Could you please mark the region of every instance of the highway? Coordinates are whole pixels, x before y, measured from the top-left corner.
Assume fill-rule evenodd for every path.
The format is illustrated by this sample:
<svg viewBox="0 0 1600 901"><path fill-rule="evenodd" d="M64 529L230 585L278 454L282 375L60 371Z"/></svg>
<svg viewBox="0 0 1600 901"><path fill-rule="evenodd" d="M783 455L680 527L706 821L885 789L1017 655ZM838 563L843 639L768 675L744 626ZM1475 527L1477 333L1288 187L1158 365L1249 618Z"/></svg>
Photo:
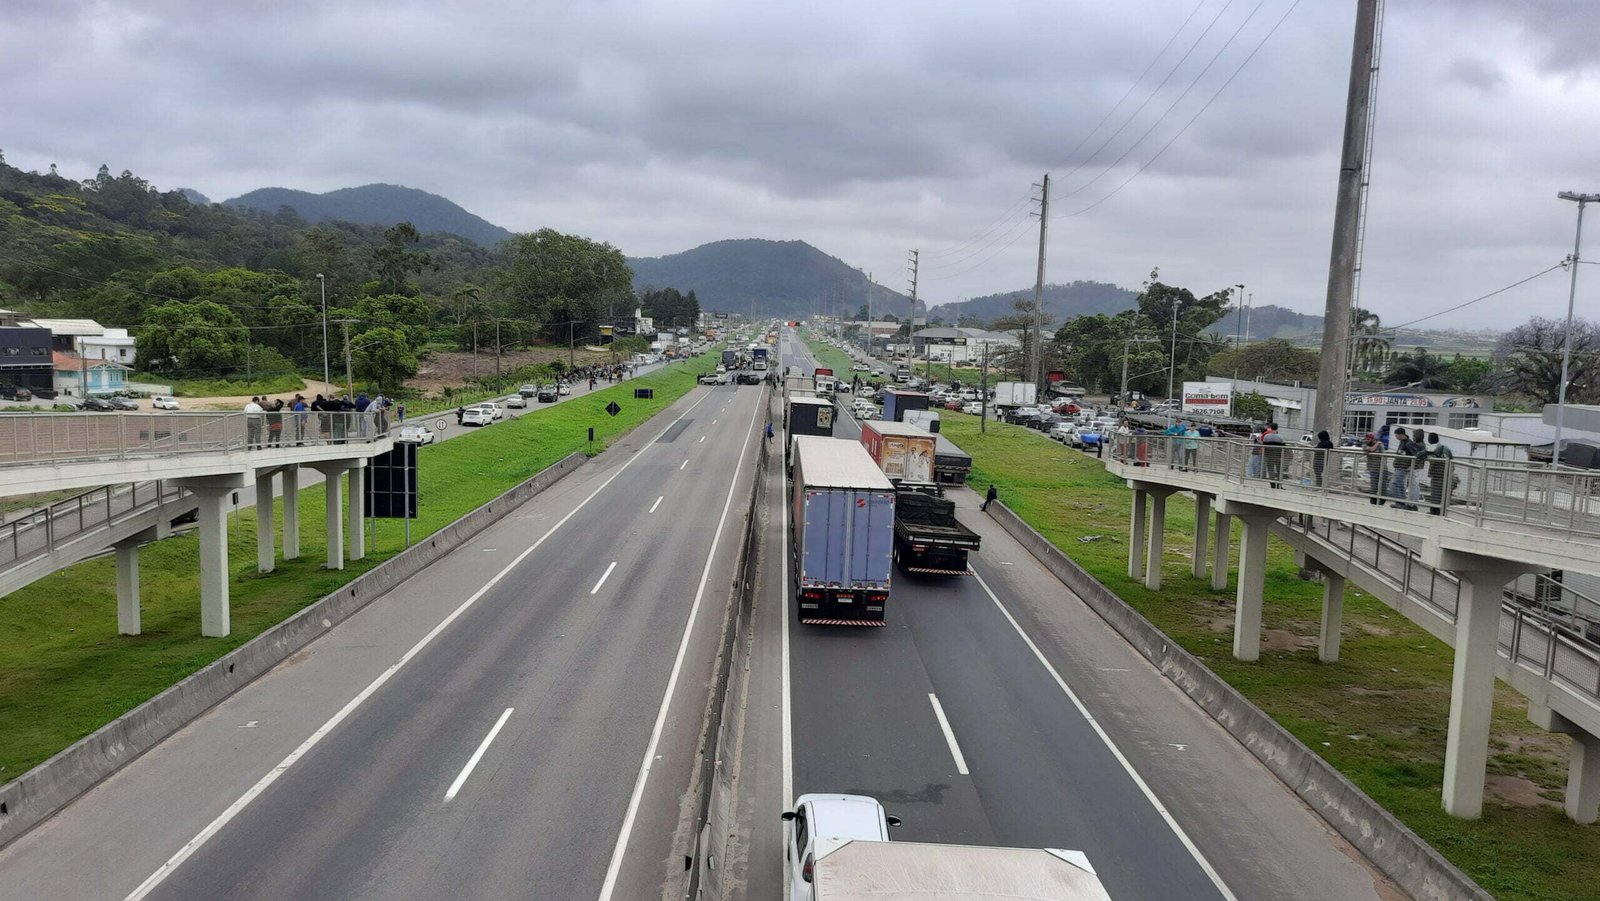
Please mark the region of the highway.
<svg viewBox="0 0 1600 901"><path fill-rule="evenodd" d="M681 874L694 826L684 812L710 676L765 413L761 389L729 386L697 390L592 462L397 588L103 783L36 830L0 851L0 899L573 898L652 899Z"/></svg>
<svg viewBox="0 0 1600 901"><path fill-rule="evenodd" d="M818 791L870 793L906 822L894 835L901 840L1073 848L1088 853L1114 899L1285 898L1357 899L1400 896L1288 790L975 507L979 498L964 489L954 492L962 520L984 537L970 577L914 577L897 570L885 628L804 627L794 622L785 574L763 573L763 590L783 593L779 603L765 597L757 617L751 710L786 709L785 716L756 715L745 727L747 745L782 748L784 766L752 765L762 797L747 800L750 897L776 895L783 861L777 817L785 798ZM782 503L768 514L766 560L785 562ZM782 362L808 372L816 365L802 342L789 335L783 343ZM835 437L857 438L859 427L847 413L837 419Z"/></svg>

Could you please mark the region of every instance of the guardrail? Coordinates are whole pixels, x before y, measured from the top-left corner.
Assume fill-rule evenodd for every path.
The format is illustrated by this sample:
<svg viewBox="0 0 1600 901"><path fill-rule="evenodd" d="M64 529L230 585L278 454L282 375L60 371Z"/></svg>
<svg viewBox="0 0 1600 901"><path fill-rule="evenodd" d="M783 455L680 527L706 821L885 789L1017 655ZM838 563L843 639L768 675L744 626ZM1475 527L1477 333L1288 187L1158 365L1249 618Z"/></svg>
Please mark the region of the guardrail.
<svg viewBox="0 0 1600 901"><path fill-rule="evenodd" d="M1565 623L1542 608L1528 606L1508 589L1498 630L1498 645L1501 655L1549 680L1565 686L1585 698L1600 704L1600 649L1574 623ZM1336 538L1333 521L1319 517L1308 525L1301 517L1287 517L1285 521L1290 529L1317 537L1356 562L1368 565L1408 597L1433 611L1453 626L1459 609L1460 584L1452 574L1427 566L1416 552L1374 530L1350 524L1348 542ZM1374 540L1370 554L1357 549L1358 528L1361 537Z"/></svg>
<svg viewBox="0 0 1600 901"><path fill-rule="evenodd" d="M0 527L0 569L49 555L57 548L58 542L74 539L93 529L114 525L120 518L142 512L183 496L183 489L158 480L102 486L71 498L15 515Z"/></svg>
<svg viewBox="0 0 1600 901"><path fill-rule="evenodd" d="M1392 453L1367 455L1357 448L1319 449L1299 444L1265 445L1240 439L1116 433L1111 436L1113 459L1128 465L1161 467L1221 476L1238 484L1257 484L1392 505L1474 522L1510 522L1550 529L1564 535L1600 538L1600 472L1527 463L1459 458L1414 458Z"/></svg>
<svg viewBox="0 0 1600 901"><path fill-rule="evenodd" d="M261 413L37 413L0 416L0 467L123 459L191 453L223 453L315 444L370 443L384 438L388 427L387 417L375 412L284 411Z"/></svg>

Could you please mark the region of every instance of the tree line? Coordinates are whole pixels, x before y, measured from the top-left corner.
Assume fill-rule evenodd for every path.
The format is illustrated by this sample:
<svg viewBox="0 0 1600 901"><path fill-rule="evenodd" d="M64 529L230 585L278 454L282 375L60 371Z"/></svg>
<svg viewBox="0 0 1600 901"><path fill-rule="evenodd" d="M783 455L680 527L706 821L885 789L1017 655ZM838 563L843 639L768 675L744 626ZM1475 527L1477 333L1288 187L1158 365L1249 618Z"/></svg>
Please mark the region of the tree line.
<svg viewBox="0 0 1600 901"><path fill-rule="evenodd" d="M420 234L409 222L387 227L338 222L310 224L288 207L271 214L192 202L182 191L161 191L126 170L116 177L103 165L94 178L75 182L56 171L26 172L8 165L0 153L0 305L35 317L94 318L106 326L128 327L137 339L137 368L170 378L208 378L288 372L321 373L324 308L329 324L329 355L340 370L347 333L355 376L391 392L416 373L420 358L431 349L477 349L496 330L501 346L599 342L602 324L629 323L640 303L664 325L692 325L700 312L694 293L656 287L635 298L632 271L620 250L610 244L548 229L517 235L494 250L448 234Z"/></svg>

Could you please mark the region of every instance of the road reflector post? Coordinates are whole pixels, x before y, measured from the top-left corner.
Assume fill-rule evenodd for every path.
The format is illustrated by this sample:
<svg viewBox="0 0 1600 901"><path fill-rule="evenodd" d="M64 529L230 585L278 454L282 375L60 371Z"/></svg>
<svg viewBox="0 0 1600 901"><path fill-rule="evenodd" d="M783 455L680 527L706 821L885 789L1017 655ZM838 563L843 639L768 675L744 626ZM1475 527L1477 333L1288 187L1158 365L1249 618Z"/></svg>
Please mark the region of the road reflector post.
<svg viewBox="0 0 1600 901"><path fill-rule="evenodd" d="M594 427L588 427L588 441L592 443L595 439L594 432Z"/></svg>

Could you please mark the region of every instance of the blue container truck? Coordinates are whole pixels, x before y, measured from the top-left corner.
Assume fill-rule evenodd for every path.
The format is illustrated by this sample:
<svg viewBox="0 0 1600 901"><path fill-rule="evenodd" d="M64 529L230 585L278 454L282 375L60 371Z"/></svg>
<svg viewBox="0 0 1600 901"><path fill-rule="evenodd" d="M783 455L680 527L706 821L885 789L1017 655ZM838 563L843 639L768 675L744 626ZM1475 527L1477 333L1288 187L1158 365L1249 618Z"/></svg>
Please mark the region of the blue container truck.
<svg viewBox="0 0 1600 901"><path fill-rule="evenodd" d="M801 624L884 626L893 565L895 536L895 488L860 443L845 439L796 435L792 444L793 482L791 537L791 569Z"/></svg>

